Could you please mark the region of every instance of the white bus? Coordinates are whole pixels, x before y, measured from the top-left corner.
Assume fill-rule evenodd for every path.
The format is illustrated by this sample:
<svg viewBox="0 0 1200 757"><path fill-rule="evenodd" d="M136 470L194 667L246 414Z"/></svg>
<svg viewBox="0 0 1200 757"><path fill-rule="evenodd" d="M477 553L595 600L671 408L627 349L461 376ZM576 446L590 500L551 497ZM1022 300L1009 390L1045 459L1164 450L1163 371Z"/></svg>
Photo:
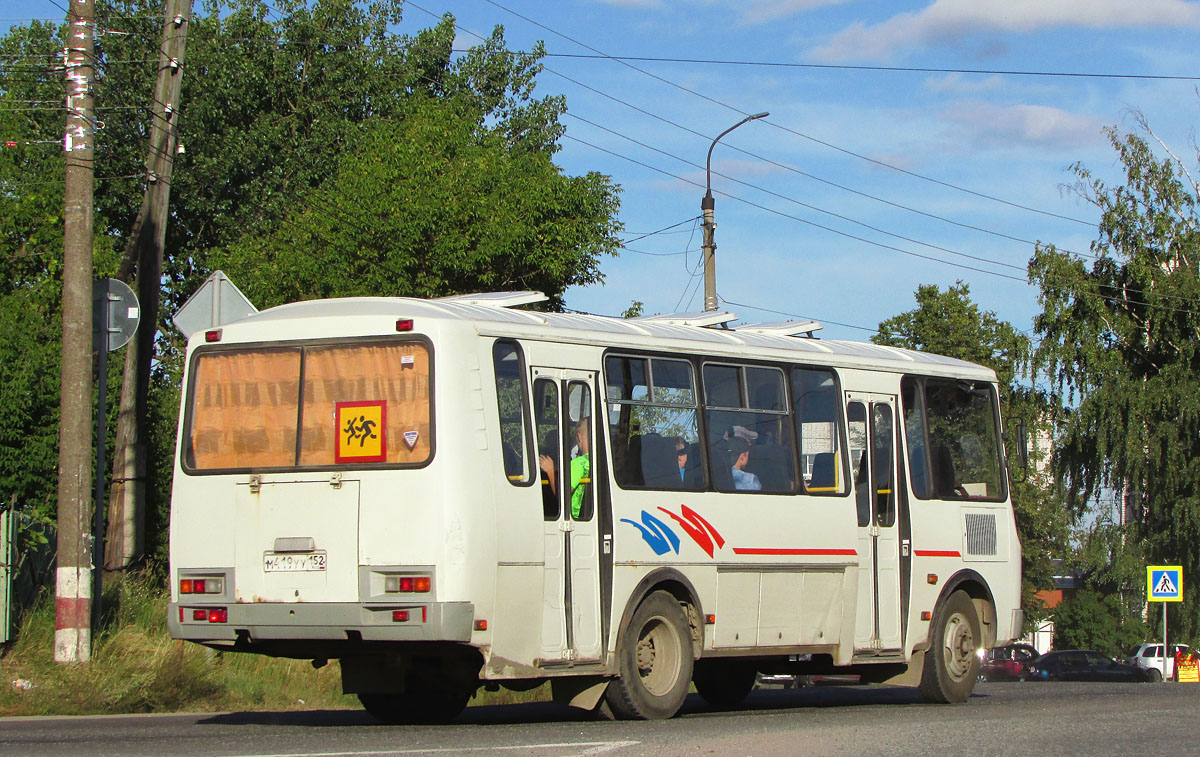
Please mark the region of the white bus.
<svg viewBox="0 0 1200 757"><path fill-rule="evenodd" d="M1020 636L1020 549L1009 497L995 374L975 364L901 349L812 338L815 322L728 326L734 315L710 312L623 319L516 309L545 299L539 292L515 292L422 299L368 298L301 302L278 307L194 336L188 348L170 523L171 633L217 649L340 662L343 687L385 722L415 722L453 719L479 687L527 689L549 680L554 699L590 709L606 703L618 718L667 718L679 711L691 681L710 703L729 706L747 696L758 673L858 674L865 681L916 684L930 701L961 702L974 688L981 650Z"/></svg>

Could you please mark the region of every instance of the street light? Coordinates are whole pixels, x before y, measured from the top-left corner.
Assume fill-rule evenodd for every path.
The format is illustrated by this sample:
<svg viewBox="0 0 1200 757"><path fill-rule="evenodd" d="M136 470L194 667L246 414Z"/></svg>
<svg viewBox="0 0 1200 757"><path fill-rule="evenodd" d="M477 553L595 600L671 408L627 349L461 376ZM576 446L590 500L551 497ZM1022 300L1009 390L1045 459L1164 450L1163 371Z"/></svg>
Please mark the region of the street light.
<svg viewBox="0 0 1200 757"><path fill-rule="evenodd" d="M721 133L711 142L706 161L706 192L701 204L703 219L702 225L704 230L702 250L703 250L705 285L705 311L717 311L717 301L715 279L715 252L714 233L715 229L714 210L715 201L711 191L711 157L713 149L722 137L749 121L768 117L769 112L760 112L746 117Z"/></svg>

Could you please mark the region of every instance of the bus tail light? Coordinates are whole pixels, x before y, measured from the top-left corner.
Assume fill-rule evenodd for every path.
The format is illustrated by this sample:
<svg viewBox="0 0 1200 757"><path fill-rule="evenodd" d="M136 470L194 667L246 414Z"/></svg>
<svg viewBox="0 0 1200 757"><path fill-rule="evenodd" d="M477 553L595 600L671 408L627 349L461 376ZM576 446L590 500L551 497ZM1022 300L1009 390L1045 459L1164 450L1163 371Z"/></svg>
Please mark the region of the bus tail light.
<svg viewBox="0 0 1200 757"><path fill-rule="evenodd" d="M205 332L205 343L213 343L221 341L222 335L222 329L213 329Z"/></svg>
<svg viewBox="0 0 1200 757"><path fill-rule="evenodd" d="M214 608L207 611L207 619L209 623L227 623L227 608Z"/></svg>
<svg viewBox="0 0 1200 757"><path fill-rule="evenodd" d="M210 578L186 578L180 579L179 588L180 594L221 594L224 590L222 578Z"/></svg>
<svg viewBox="0 0 1200 757"><path fill-rule="evenodd" d="M486 631L488 628L488 621L485 619L479 619L474 621L474 631Z"/></svg>
<svg viewBox="0 0 1200 757"><path fill-rule="evenodd" d="M396 322L396 332L411 332L414 327L414 323L413 319L398 319Z"/></svg>
<svg viewBox="0 0 1200 757"><path fill-rule="evenodd" d="M406 609L402 610L392 610L392 622L407 622L409 619L409 611Z"/></svg>
<svg viewBox="0 0 1200 757"><path fill-rule="evenodd" d="M384 592L389 593L428 593L431 589L431 580L429 576L393 575L385 576L384 585Z"/></svg>

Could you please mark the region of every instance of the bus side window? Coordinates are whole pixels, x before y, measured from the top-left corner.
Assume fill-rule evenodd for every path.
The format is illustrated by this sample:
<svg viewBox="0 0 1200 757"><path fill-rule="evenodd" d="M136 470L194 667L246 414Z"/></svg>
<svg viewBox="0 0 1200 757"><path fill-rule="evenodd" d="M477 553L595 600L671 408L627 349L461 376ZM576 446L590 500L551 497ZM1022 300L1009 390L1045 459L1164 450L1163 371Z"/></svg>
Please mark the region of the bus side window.
<svg viewBox="0 0 1200 757"><path fill-rule="evenodd" d="M833 370L813 368L794 368L791 372L793 419L804 476L804 491L809 494L824 495L840 495L846 492L845 458L840 449L840 441L843 437L840 395Z"/></svg>
<svg viewBox="0 0 1200 757"><path fill-rule="evenodd" d="M514 485L528 484L531 480L531 472L527 454L529 443L527 429L528 410L525 389L523 362L519 346L514 342L498 341L493 345L493 361L495 376L500 429L500 447L505 475L508 481Z"/></svg>
<svg viewBox="0 0 1200 757"><path fill-rule="evenodd" d="M560 434L559 427L559 406L557 385L553 381L546 379L537 379L534 384L534 419L538 449L540 476L545 520L557 520L559 512L558 481L562 479L560 462L562 458L559 447ZM551 481L550 475L556 476L557 481Z"/></svg>

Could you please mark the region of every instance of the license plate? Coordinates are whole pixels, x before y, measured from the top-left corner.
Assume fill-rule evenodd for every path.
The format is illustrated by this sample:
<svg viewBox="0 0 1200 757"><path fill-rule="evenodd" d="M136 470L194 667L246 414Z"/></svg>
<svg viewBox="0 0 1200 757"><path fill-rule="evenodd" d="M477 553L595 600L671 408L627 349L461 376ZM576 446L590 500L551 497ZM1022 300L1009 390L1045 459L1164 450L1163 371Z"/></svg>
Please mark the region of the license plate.
<svg viewBox="0 0 1200 757"><path fill-rule="evenodd" d="M264 553L264 572L295 572L326 571L327 554L323 551L309 553Z"/></svg>

